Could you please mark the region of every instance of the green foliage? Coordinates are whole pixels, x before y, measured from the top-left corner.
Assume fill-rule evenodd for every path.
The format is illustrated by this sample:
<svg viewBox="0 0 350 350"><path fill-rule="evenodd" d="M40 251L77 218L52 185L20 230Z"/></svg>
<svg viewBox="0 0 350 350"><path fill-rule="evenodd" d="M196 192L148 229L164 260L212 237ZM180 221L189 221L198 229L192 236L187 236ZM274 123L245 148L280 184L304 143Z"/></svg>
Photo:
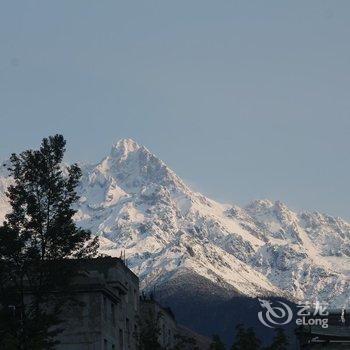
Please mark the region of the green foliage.
<svg viewBox="0 0 350 350"><path fill-rule="evenodd" d="M226 349L224 344L221 340L219 336L220 335L213 335L212 340L212 344L211 342L209 350L224 350Z"/></svg>
<svg viewBox="0 0 350 350"><path fill-rule="evenodd" d="M261 341L256 337L255 333L252 328L245 329L240 323L236 327L236 335L235 340L231 348L231 350L257 350L261 349Z"/></svg>
<svg viewBox="0 0 350 350"><path fill-rule="evenodd" d="M15 183L6 192L12 208L0 230L0 348L29 350L44 349L52 349L55 344L54 337L59 331L59 313L71 298L66 290L79 265L79 259L92 257L97 254L98 243L97 239L91 239L91 232L76 227L73 218L75 211L72 206L78 199L76 190L81 174L80 168L75 164L66 168L65 174L62 169L62 162L65 151L65 140L60 134L42 140L40 150L28 150L18 155L14 153L9 160L11 164L8 169Z"/></svg>

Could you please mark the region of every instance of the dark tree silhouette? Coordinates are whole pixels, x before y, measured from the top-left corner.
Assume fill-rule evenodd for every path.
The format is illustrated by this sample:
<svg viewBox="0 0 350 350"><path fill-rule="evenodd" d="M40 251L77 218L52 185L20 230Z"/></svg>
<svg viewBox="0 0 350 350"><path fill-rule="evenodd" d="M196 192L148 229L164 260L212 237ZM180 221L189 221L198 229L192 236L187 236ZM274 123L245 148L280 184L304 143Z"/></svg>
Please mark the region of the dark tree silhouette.
<svg viewBox="0 0 350 350"><path fill-rule="evenodd" d="M176 344L174 350L200 350L199 346L197 344L197 340L192 337L181 335L177 335L176 338Z"/></svg>
<svg viewBox="0 0 350 350"><path fill-rule="evenodd" d="M285 333L283 329L284 328L276 328L275 331L275 335L273 339L272 344L265 349L267 350L287 350L289 345L288 338Z"/></svg>
<svg viewBox="0 0 350 350"><path fill-rule="evenodd" d="M54 337L59 331L59 313L66 304L72 300L67 288L79 265L80 258L94 257L97 253L98 243L97 238L92 239L89 231L77 228L73 220L75 212L72 206L79 199L75 190L81 176L81 169L75 164L62 170L62 164L66 142L60 134L43 139L39 150L28 150L18 155L12 154L8 169L14 181L13 185L9 187L7 194L12 208L0 230L0 348L28 350L51 349L55 345Z"/></svg>
<svg viewBox="0 0 350 350"><path fill-rule="evenodd" d="M251 328L245 329L242 324L238 324L236 327L236 336L233 344L231 348L231 350L257 350L261 349L261 341L257 338L253 329Z"/></svg>
<svg viewBox="0 0 350 350"><path fill-rule="evenodd" d="M142 350L163 350L163 349L159 342L159 337L161 333L159 325L160 315L156 315L151 311L150 314L141 321L141 329L139 337L139 349Z"/></svg>
<svg viewBox="0 0 350 350"><path fill-rule="evenodd" d="M209 349L212 350L225 350L226 348L224 344L221 340L219 336L220 335L213 335L212 340L212 342Z"/></svg>

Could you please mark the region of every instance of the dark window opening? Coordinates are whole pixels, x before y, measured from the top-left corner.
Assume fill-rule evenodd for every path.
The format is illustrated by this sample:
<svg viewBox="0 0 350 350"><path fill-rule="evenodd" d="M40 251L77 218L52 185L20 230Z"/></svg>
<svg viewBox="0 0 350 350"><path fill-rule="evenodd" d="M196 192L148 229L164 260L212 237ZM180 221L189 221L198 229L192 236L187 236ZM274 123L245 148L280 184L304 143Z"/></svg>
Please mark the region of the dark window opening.
<svg viewBox="0 0 350 350"><path fill-rule="evenodd" d="M115 308L113 303L111 303L111 317L113 325L115 325Z"/></svg>
<svg viewBox="0 0 350 350"><path fill-rule="evenodd" d="M120 350L123 350L124 348L123 332L123 330L121 329L119 329L119 344Z"/></svg>
<svg viewBox="0 0 350 350"><path fill-rule="evenodd" d="M103 300L103 307L104 319L107 320L107 299L104 295Z"/></svg>

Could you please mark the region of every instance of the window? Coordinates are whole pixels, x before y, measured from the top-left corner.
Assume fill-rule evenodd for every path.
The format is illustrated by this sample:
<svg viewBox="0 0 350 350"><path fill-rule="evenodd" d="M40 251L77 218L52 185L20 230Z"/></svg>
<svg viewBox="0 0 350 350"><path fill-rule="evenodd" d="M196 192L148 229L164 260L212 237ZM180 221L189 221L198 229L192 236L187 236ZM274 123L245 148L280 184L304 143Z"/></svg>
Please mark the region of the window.
<svg viewBox="0 0 350 350"><path fill-rule="evenodd" d="M111 302L111 317L113 325L115 325L115 309L114 304L115 303Z"/></svg>
<svg viewBox="0 0 350 350"><path fill-rule="evenodd" d="M123 320L123 310L122 303L120 302L118 303L118 307L119 321L122 322Z"/></svg>
<svg viewBox="0 0 350 350"><path fill-rule="evenodd" d="M128 318L126 318L126 325L127 339L127 343L130 344L130 322Z"/></svg>
<svg viewBox="0 0 350 350"><path fill-rule="evenodd" d="M163 324L162 328L162 332L163 344L166 344L166 331L165 324Z"/></svg>
<svg viewBox="0 0 350 350"><path fill-rule="evenodd" d="M123 350L124 348L123 332L123 330L121 329L119 329L119 346L120 350Z"/></svg>
<svg viewBox="0 0 350 350"><path fill-rule="evenodd" d="M133 290L134 302L134 307L135 311L137 311L138 303L137 291L135 289Z"/></svg>
<svg viewBox="0 0 350 350"><path fill-rule="evenodd" d="M107 299L104 295L103 300L103 307L104 319L107 320Z"/></svg>

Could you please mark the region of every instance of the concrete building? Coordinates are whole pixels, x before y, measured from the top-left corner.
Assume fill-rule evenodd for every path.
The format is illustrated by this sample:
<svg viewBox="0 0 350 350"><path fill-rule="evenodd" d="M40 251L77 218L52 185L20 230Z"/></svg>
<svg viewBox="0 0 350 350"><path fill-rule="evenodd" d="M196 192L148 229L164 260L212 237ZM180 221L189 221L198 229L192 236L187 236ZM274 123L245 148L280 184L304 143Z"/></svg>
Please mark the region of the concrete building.
<svg viewBox="0 0 350 350"><path fill-rule="evenodd" d="M140 307L141 327L143 330L151 325L152 327L156 327L158 332L158 341L162 348L167 349L172 349L176 346L177 324L175 318L170 308L166 308L162 307L159 303L152 298L148 298L142 295L140 302Z"/></svg>
<svg viewBox="0 0 350 350"><path fill-rule="evenodd" d="M57 337L60 342L56 350L137 350L137 344L139 317L139 278L127 268L122 260L118 258L104 257L84 261L81 272L71 287L75 298L82 303L66 308L62 315L64 331Z"/></svg>

